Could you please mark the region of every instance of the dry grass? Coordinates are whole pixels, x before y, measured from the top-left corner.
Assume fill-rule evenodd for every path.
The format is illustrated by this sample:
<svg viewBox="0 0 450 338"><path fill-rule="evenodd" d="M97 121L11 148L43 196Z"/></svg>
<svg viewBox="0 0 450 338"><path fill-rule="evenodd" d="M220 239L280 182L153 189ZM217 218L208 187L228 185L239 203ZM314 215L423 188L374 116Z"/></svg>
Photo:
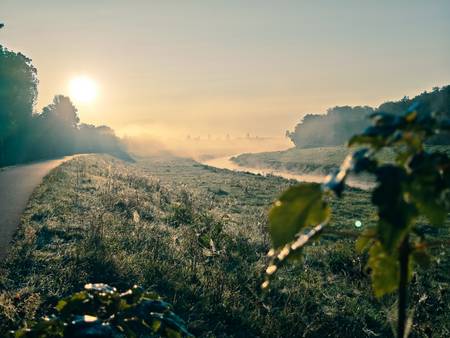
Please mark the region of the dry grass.
<svg viewBox="0 0 450 338"><path fill-rule="evenodd" d="M390 330L386 320L394 301L388 297L378 302L371 294L368 276L364 271L364 257L357 257L350 241L333 242L330 238L324 238L308 249L303 263L281 271L272 291L264 296L259 290L269 244L265 230L267 208L279 192L293 183L279 178L231 172L207 167L190 160L175 158L156 158L142 159L132 165L104 156L88 156L75 159L52 171L34 193L22 220L22 224L7 261L1 264L0 291L0 333L48 310L57 298L77 290L89 282L104 282L124 289L134 284L156 291L164 298L174 304L176 312L187 321L192 332L202 337L249 336L278 337L359 337L390 336ZM415 308L414 336L424 336L430 329L434 336L449 336L449 275L442 270L449 265L447 256L442 256L439 262L434 262L428 274L415 278L413 298L422 300ZM343 201L336 204L333 225L339 228L351 228L357 218L367 225L374 221L373 210L369 208L368 193L352 189Z"/></svg>

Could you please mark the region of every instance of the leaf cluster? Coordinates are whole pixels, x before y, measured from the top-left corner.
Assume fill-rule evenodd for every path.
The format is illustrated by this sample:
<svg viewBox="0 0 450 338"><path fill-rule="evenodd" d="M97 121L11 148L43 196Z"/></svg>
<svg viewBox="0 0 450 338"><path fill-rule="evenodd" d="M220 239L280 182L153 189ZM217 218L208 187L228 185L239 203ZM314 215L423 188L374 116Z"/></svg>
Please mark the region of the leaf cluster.
<svg viewBox="0 0 450 338"><path fill-rule="evenodd" d="M12 333L12 337L20 338L25 337L162 337L174 338L179 337L193 337L188 331L183 320L174 313L170 304L163 301L155 294L146 292L141 288L136 286L121 294L117 289L106 284L87 284L83 290L59 301L55 307L54 313L28 325Z"/></svg>
<svg viewBox="0 0 450 338"><path fill-rule="evenodd" d="M377 207L378 224L359 233L356 245L360 252L367 250L369 254L367 268L370 273L375 295L379 297L397 290L400 277L399 255L401 246L405 242L408 259L408 278L411 278L414 265L429 262L427 250L430 246L425 234L416 221L425 217L432 226L442 226L450 209L450 160L447 154L438 152L428 153L424 145L429 138L450 130L450 121L441 119L430 113L417 112L417 106L413 106L402 116L380 112L371 115L372 123L363 133L353 136L349 141L349 146L360 147L345 159L339 170L328 176L322 185L314 183L302 183L285 191L275 203L269 214L269 232L271 236L273 247L269 253L271 261L266 273L266 280L263 284L263 288L267 288L272 275L285 260L291 258L298 258L302 248L312 239L318 237L329 228L330 213L329 198L333 195L340 197L345 189L345 182L350 174L371 174L376 180L376 185L372 192L371 202ZM380 153L386 150L395 152L394 161L380 160Z"/></svg>

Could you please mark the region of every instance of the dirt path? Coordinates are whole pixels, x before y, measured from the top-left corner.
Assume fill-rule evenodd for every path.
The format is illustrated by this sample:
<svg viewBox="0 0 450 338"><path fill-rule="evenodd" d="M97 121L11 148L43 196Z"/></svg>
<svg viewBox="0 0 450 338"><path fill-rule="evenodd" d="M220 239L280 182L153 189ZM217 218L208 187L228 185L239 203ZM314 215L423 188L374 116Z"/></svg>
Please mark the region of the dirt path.
<svg viewBox="0 0 450 338"><path fill-rule="evenodd" d="M0 260L6 255L7 249L19 224L21 216L26 206L30 196L34 189L39 185L43 178L48 172L62 163L74 157L68 156L60 159L49 160L0 169Z"/></svg>

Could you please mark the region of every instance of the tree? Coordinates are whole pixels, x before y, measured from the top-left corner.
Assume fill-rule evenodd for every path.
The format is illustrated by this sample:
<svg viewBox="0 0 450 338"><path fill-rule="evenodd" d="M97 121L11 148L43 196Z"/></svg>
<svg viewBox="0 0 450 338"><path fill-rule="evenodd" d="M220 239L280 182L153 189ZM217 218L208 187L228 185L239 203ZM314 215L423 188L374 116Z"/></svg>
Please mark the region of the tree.
<svg viewBox="0 0 450 338"><path fill-rule="evenodd" d="M130 156L126 153L125 148L120 139L115 134L114 130L107 126L97 126L86 124L80 124L77 139L77 151L83 153L101 152L111 154L124 160L132 160Z"/></svg>
<svg viewBox="0 0 450 338"><path fill-rule="evenodd" d="M398 101L392 101L384 102L376 109L365 106L352 107L348 106L337 107L327 110L326 114L309 114L305 115L300 123L296 125L294 131L288 133L287 135L296 146L301 148L342 145L355 133L367 127L370 121L369 116L375 112L380 112L401 115L412 105L418 103L417 110L418 113L428 113L439 112L443 118L450 118L450 86L441 87L434 87L432 92L424 92L411 99L406 96ZM450 138L448 133L437 135L431 138L426 141L432 144L450 144Z"/></svg>
<svg viewBox="0 0 450 338"><path fill-rule="evenodd" d="M68 97L61 95L56 95L52 103L45 107L42 112L37 118L36 124L34 126L34 132L38 134L38 138L35 142L39 145L41 156L46 157L67 155L76 152L76 143L79 119L76 108Z"/></svg>
<svg viewBox="0 0 450 338"><path fill-rule="evenodd" d="M297 147L305 148L321 146L331 146L343 144L356 130L364 129L369 124L368 115L373 113L373 109L365 106L363 107L338 106L327 110L325 115L308 114L304 116L301 122L296 126L294 131L286 134Z"/></svg>
<svg viewBox="0 0 450 338"><path fill-rule="evenodd" d="M365 146L347 157L338 171L329 177L324 184L305 183L292 187L282 194L269 213L269 230L273 247L270 251L271 262L266 271L266 280L262 286L268 289L271 276L290 258L298 258L306 244L323 233L340 233L328 225L331 213L329 202L332 192L340 198L345 187L345 182L349 173L367 173L375 177L377 184L372 193L372 202L378 209L378 218L377 225L360 233L341 233L357 237L356 245L359 252L367 251L369 255L367 266L369 268L374 292L377 297L397 291L398 297L397 338L408 337L407 318L408 285L413 275L414 265L425 265L428 260L428 250L450 244L450 240L446 238L437 240L429 237L421 220L427 219L430 224L436 227L442 227L450 210L450 157L445 153L427 151L423 144L429 139L436 135L450 130L450 120L440 118L424 111L419 114L417 105L411 107L403 116L379 112L372 114L373 125L369 127L362 133L351 138L348 145ZM380 159L379 153L387 149L393 151L395 155L394 162Z"/></svg>
<svg viewBox="0 0 450 338"><path fill-rule="evenodd" d="M70 98L63 95L56 95L54 98L52 103L47 106L43 108L42 117L45 119L53 120L67 127L71 128L75 128L78 124L80 120L77 114L78 111L71 101Z"/></svg>
<svg viewBox="0 0 450 338"><path fill-rule="evenodd" d="M37 71L31 62L32 60L20 53L13 52L0 45L0 165L8 160L6 152L8 139L15 138L18 130L31 119L33 109L37 96ZM15 148L10 150L14 152Z"/></svg>

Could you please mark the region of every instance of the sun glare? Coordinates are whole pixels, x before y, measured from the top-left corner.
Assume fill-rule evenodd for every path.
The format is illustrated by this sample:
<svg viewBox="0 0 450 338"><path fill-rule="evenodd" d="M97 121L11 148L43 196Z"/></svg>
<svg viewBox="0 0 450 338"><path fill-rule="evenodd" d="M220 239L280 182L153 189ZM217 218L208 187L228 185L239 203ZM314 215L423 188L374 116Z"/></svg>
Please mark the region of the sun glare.
<svg viewBox="0 0 450 338"><path fill-rule="evenodd" d="M73 100L80 103L87 103L91 102L96 98L97 94L97 86L95 82L90 78L86 76L79 76L72 79L69 84L70 90L70 95Z"/></svg>

